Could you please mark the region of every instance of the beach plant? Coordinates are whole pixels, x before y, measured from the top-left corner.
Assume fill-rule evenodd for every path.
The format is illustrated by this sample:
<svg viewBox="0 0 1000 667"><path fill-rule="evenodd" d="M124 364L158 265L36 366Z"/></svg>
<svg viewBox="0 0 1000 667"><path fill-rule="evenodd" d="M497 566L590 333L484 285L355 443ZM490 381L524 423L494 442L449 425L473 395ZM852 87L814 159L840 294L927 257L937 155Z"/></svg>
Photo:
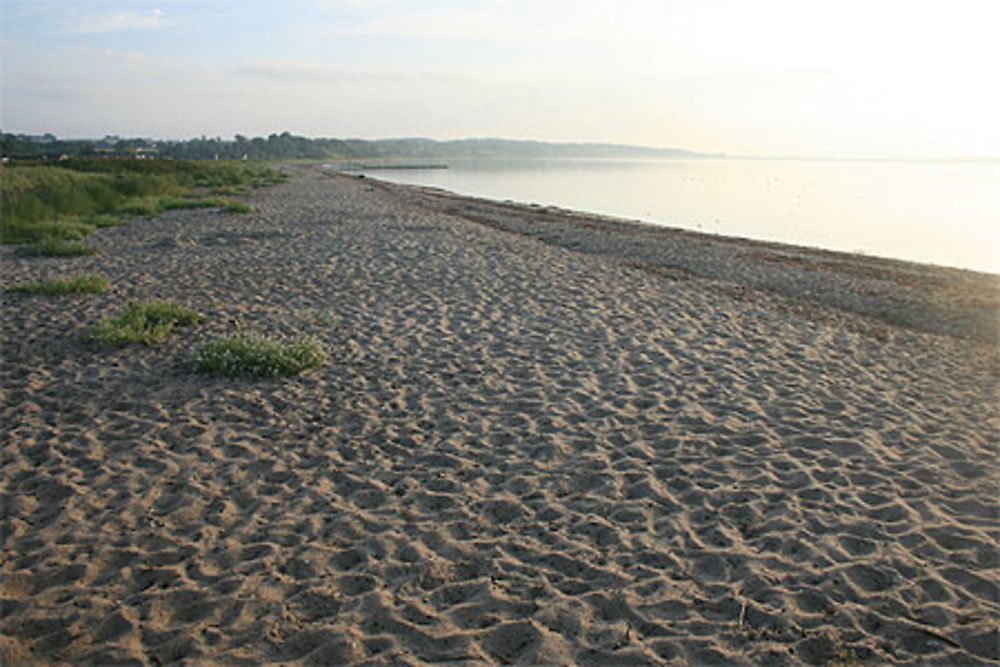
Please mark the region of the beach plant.
<svg viewBox="0 0 1000 667"><path fill-rule="evenodd" d="M154 197L131 198L117 208L116 213L119 215L129 217L154 217L162 212L161 203L161 199Z"/></svg>
<svg viewBox="0 0 1000 667"><path fill-rule="evenodd" d="M226 196L234 196L248 193L248 186L221 186L212 188L211 192L213 195Z"/></svg>
<svg viewBox="0 0 1000 667"><path fill-rule="evenodd" d="M7 291L11 292L50 296L70 294L101 293L110 289L111 284L103 275L92 273L61 279L56 279L19 284L10 287Z"/></svg>
<svg viewBox="0 0 1000 667"><path fill-rule="evenodd" d="M325 359L325 354L317 342L308 338L299 338L291 341L269 338L256 334L242 332L232 336L213 339L202 345L197 351L195 357L196 369L201 372L228 377L269 378L285 377L321 365Z"/></svg>
<svg viewBox="0 0 1000 667"><path fill-rule="evenodd" d="M158 204L160 209L164 211L169 210L210 208L222 205L219 199L199 197L166 197L160 199Z"/></svg>
<svg viewBox="0 0 1000 667"><path fill-rule="evenodd" d="M126 222L123 218L107 214L97 214L82 217L77 220L81 223L86 224L96 228L102 228L120 226Z"/></svg>
<svg viewBox="0 0 1000 667"><path fill-rule="evenodd" d="M224 202L224 209L226 212L239 213L243 214L252 212L252 207L245 203L237 200L228 200Z"/></svg>
<svg viewBox="0 0 1000 667"><path fill-rule="evenodd" d="M34 241L45 239L54 239L78 241L86 237L96 229L96 226L74 219L46 222L38 224L35 229L35 238L25 240Z"/></svg>
<svg viewBox="0 0 1000 667"><path fill-rule="evenodd" d="M19 247L14 253L19 256L30 257L66 257L92 255L98 252L97 248L85 244L77 240L67 240L59 238L45 238Z"/></svg>
<svg viewBox="0 0 1000 667"><path fill-rule="evenodd" d="M227 188L234 193L240 193L251 187L279 182L288 178L283 173L260 164L216 161L110 159L103 158L74 158L56 163L16 161L0 168L0 243L28 243L53 238L79 238L89 231L80 224L93 228L121 224L123 218L152 217L167 209L215 206L227 207L230 201L205 198L203 189Z"/></svg>
<svg viewBox="0 0 1000 667"><path fill-rule="evenodd" d="M31 223L93 213L93 200L101 195L102 185L99 176L78 173L54 167L36 166L24 168L12 168L4 166L0 183L0 235L5 243L16 243L36 240L40 237L30 235Z"/></svg>
<svg viewBox="0 0 1000 667"><path fill-rule="evenodd" d="M339 322L339 318L333 313L329 311L316 309L308 318L311 323L320 326L328 327L337 325Z"/></svg>
<svg viewBox="0 0 1000 667"><path fill-rule="evenodd" d="M130 302L118 316L103 320L92 332L92 339L108 345L118 346L134 343L150 345L161 342L178 328L196 325L204 319L202 315L180 304L164 301L148 301L146 302Z"/></svg>

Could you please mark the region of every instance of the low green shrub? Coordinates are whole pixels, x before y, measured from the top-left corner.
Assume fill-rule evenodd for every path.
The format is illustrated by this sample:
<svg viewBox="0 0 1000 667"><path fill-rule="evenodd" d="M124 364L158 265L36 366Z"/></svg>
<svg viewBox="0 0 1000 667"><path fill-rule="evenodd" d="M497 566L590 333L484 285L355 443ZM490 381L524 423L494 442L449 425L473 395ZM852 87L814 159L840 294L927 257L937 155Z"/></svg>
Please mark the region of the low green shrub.
<svg viewBox="0 0 1000 667"><path fill-rule="evenodd" d="M19 247L14 253L19 256L32 257L66 257L92 255L98 252L97 248L85 244L77 240L69 240L54 238L45 238Z"/></svg>
<svg viewBox="0 0 1000 667"><path fill-rule="evenodd" d="M176 328L196 325L204 319L202 315L184 306L171 302L158 301L132 302L127 304L123 312L116 317L103 320L92 332L92 338L104 344L119 346L131 343L139 343L150 345L164 341Z"/></svg>
<svg viewBox="0 0 1000 667"><path fill-rule="evenodd" d="M229 377L271 378L288 376L321 365L326 357L321 347L313 339L303 338L290 341L276 340L253 334L242 333L230 337L214 339L204 344L196 353L195 362L197 371Z"/></svg>
<svg viewBox="0 0 1000 667"><path fill-rule="evenodd" d="M69 278L47 280L15 285L11 287L6 291L25 293L36 295L56 295L90 293L101 293L107 291L111 285L107 278L99 274L85 274Z"/></svg>

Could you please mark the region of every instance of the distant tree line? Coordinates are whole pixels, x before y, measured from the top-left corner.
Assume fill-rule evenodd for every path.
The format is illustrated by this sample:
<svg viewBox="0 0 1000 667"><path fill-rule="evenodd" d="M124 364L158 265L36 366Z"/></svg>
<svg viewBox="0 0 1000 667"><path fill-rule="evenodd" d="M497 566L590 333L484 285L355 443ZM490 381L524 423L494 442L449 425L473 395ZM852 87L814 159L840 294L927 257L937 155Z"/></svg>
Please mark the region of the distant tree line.
<svg viewBox="0 0 1000 667"><path fill-rule="evenodd" d="M250 138L237 134L231 139L202 137L181 141L170 141L121 137L110 135L98 140L61 140L51 134L35 135L0 133L0 152L5 158L51 160L67 157L159 157L171 159L220 160L274 160L297 159L357 161L366 162L380 159L441 160L467 158L496 158L515 159L637 157L681 158L720 157L676 149L593 143L553 143L534 141L495 139L466 139L447 141L413 138L374 140L299 137L286 131L267 136Z"/></svg>
<svg viewBox="0 0 1000 667"><path fill-rule="evenodd" d="M370 142L356 141L352 142L338 139L324 138L309 138L293 135L287 131L280 134L273 133L266 137L251 138L238 134L231 140L201 137L185 141L165 143L160 150L160 156L181 159L273 160L286 159L315 159L372 157L378 154Z"/></svg>
<svg viewBox="0 0 1000 667"><path fill-rule="evenodd" d="M314 139L293 135L287 131L280 134L273 133L266 137L249 138L238 134L232 139L203 137L180 141L170 141L120 137L112 135L96 140L62 140L51 134L33 135L0 133L0 154L7 158L52 160L71 157L158 157L176 159L257 160L363 158L377 157L382 153L374 143L360 140Z"/></svg>

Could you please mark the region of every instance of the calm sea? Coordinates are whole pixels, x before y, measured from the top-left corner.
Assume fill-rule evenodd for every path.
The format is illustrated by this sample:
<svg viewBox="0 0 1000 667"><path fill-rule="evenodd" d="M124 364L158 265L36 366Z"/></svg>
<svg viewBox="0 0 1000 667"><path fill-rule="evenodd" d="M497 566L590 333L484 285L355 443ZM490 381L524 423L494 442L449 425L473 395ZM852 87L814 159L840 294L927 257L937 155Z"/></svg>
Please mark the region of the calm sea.
<svg viewBox="0 0 1000 667"><path fill-rule="evenodd" d="M487 160L449 161L449 169L382 169L366 172L372 177L402 183L425 185L492 199L551 205L713 233L841 250L1000 273L1000 162L873 162L712 159L684 160L564 160Z"/></svg>

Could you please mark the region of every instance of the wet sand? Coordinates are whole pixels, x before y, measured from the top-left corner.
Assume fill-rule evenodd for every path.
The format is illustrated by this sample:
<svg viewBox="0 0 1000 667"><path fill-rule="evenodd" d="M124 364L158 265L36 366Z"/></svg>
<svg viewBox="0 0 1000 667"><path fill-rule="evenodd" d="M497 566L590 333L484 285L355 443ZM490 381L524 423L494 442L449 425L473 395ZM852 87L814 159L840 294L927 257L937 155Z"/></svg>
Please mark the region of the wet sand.
<svg viewBox="0 0 1000 667"><path fill-rule="evenodd" d="M49 298L2 293L3 458L0 662L301 664L738 664L863 663L996 664L1000 659L1000 593L998 280L996 276L672 231L560 211L501 204L298 168L290 182L251 195L252 215L183 210L97 233L98 256L69 259L19 259L2 249L1 285L81 272L102 271L116 287L104 295ZM195 374L189 356L201 340L240 329L317 338L330 357L323 367L284 381L227 380ZM206 314L206 323L156 347L101 348L87 341L87 329L131 299L175 299Z"/></svg>

